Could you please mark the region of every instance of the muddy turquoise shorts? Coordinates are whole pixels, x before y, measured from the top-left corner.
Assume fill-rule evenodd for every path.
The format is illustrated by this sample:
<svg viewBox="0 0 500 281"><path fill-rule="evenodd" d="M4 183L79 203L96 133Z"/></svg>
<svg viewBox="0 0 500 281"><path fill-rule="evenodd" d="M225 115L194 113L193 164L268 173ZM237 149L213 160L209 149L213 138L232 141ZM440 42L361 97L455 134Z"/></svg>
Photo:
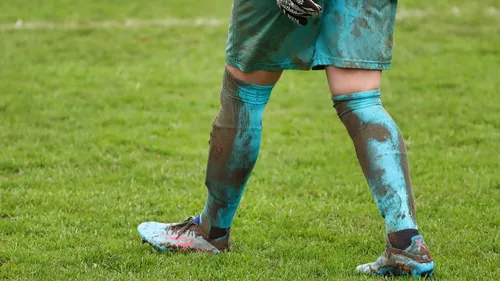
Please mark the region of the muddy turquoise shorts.
<svg viewBox="0 0 500 281"><path fill-rule="evenodd" d="M397 4L397 0L327 0L317 1L323 8L323 13L309 20L309 24L304 27L298 26L287 18L278 8L275 0L234 0L231 16L226 49L226 63L245 72L260 70L276 71L286 69L306 70L311 69L322 69L328 65L344 68L370 69L385 70L390 68L392 55L393 37Z"/></svg>

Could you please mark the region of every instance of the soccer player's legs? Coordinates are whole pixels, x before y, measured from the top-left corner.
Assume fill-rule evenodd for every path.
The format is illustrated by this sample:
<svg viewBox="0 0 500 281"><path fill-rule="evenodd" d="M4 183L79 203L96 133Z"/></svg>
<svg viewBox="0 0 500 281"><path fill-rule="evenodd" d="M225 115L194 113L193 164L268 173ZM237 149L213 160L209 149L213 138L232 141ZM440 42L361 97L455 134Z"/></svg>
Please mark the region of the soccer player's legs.
<svg viewBox="0 0 500 281"><path fill-rule="evenodd" d="M412 191L406 150L403 138L395 122L383 107L380 98L380 87L381 71L390 68L392 49L392 38L397 1L355 1L339 0L326 5L322 33L318 41L315 62L315 67L325 67L335 109L353 141L358 159L381 214L386 223L387 237L387 247L383 255L375 262L358 266L357 270L365 273L382 275L391 274L398 275L407 274L415 276L432 275L434 264L422 236L419 234L415 218L414 200Z"/></svg>
<svg viewBox="0 0 500 281"><path fill-rule="evenodd" d="M210 148L205 183L208 190L208 194L205 206L199 216L190 218L182 223L167 224L154 222L142 223L138 229L143 240L159 250L178 251L202 251L216 253L229 249L229 231L248 179L255 165L259 152L262 128L263 112L274 85L278 80L283 69L309 69L312 63L315 42L319 29L319 19L313 21L306 27L300 27L291 21L279 10L274 1L249 1L235 0L233 7L226 51L226 66L220 98L220 110L213 123L210 141Z"/></svg>
<svg viewBox="0 0 500 281"><path fill-rule="evenodd" d="M280 72L274 73L264 73L260 72L244 73L232 68L235 75L226 68L220 102L221 104L219 113L213 123L210 141L210 148L205 183L208 190L208 197L202 215L198 218L211 237L217 238L227 234L231 225L246 184L255 165L259 153L264 109L275 83L279 77ZM242 80L260 80L264 85L252 84ZM235 78L237 74L241 79Z"/></svg>
<svg viewBox="0 0 500 281"><path fill-rule="evenodd" d="M229 230L247 181L254 166L259 152L262 126L263 111L274 85L281 75L281 71L268 71L258 69L262 62L256 62L251 71L236 64L240 69L228 65L225 69L220 97L220 110L212 125L210 140L210 146L205 183L208 190L208 194L204 208L200 215L177 224L167 224L152 222L144 223L139 226L139 232L144 241L161 251L192 251L221 252L229 249ZM238 53L227 52L246 65L251 64L246 58L238 59ZM245 13L237 15L233 11L233 20L239 22L239 18L249 16ZM237 41L243 43L243 39L250 38L252 34L248 34ZM237 0L234 7L237 11L241 7ZM247 13L253 16L252 8ZM231 42L231 34L227 44ZM235 45L227 45L229 49ZM258 50L258 46L251 47ZM240 34L234 35L239 38Z"/></svg>
<svg viewBox="0 0 500 281"><path fill-rule="evenodd" d="M202 214L195 219L212 239L223 237L228 234L243 192L257 159L260 147L263 113L273 87L284 69L309 69L312 63L315 39L319 31L319 21L306 27L300 27L284 16L273 1L262 0L258 1L249 1L235 0L232 9L226 52L226 69L221 97L221 109L213 124L206 178L206 185L208 189L208 196Z"/></svg>
<svg viewBox="0 0 500 281"><path fill-rule="evenodd" d="M220 109L212 125L212 130L210 134L209 151L205 183L208 190L208 195L202 213L196 217L192 217L182 223L174 224L168 224L152 222L142 223L139 227L139 232L144 241L161 251L199 251L215 253L229 250L229 233L231 225L247 182L254 167L259 153L261 137L263 113L273 88L282 72L253 71L247 74L227 65L223 75L222 89L220 95ZM260 84L249 83L253 81Z"/></svg>
<svg viewBox="0 0 500 281"><path fill-rule="evenodd" d="M193 220L208 234L208 239L219 239L227 237L244 190L257 159L260 147L263 113L273 87L280 77L283 70L288 68L309 69L312 63L314 48L315 36L311 34L313 30L319 31L318 22L305 28L300 28L283 15L273 1L248 1L234 0L226 51L226 68L221 96L221 108L214 122L211 134L209 158L207 166L206 183L208 194L203 213Z"/></svg>
<svg viewBox="0 0 500 281"><path fill-rule="evenodd" d="M418 231L415 216L414 200L411 185L407 155L404 140L396 124L389 114L381 104L379 88L368 90L354 90L344 93L336 91L336 87L331 87L332 99L338 115L345 126L354 144L359 162L381 215L385 219L387 235L387 247L383 255L374 262L358 266L356 270L367 274L386 275L402 275L406 274L418 277L433 274L434 264L423 238ZM332 67L327 67L327 75L331 81L335 80L336 72L352 71L348 69L333 71ZM361 85L375 83L373 76L367 75L367 77L356 81ZM378 72L375 70L363 70L367 72Z"/></svg>

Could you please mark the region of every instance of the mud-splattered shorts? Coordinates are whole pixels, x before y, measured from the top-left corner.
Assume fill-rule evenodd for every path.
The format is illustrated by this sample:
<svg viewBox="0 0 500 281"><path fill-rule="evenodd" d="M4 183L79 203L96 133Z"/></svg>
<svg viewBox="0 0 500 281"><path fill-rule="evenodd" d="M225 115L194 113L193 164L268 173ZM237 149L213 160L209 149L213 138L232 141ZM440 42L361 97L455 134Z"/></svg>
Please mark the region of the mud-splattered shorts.
<svg viewBox="0 0 500 281"><path fill-rule="evenodd" d="M275 0L234 0L226 49L226 63L243 71L264 70L273 71L287 69L321 69L328 65L344 68L375 69L385 70L390 68L391 63L393 40L393 34L397 4L397 0L326 0L316 1L323 6L323 13L309 20L309 24L304 27L300 27L289 20L278 8Z"/></svg>

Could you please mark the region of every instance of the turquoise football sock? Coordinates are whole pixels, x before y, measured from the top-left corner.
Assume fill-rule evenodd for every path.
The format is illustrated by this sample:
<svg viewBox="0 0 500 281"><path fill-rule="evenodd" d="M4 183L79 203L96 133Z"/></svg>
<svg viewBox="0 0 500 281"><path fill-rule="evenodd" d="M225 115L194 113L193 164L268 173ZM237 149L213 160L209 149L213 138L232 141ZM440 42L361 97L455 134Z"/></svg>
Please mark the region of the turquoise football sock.
<svg viewBox="0 0 500 281"><path fill-rule="evenodd" d="M269 99L273 86L260 86L247 83L238 80L226 69L223 79L223 85L220 97L220 110L212 126L209 156L206 175L206 185L208 189L208 195L204 209L199 220L201 225L206 225L207 230L225 228L229 228L231 225L248 179L256 163L260 147L263 115L265 106Z"/></svg>
<svg viewBox="0 0 500 281"><path fill-rule="evenodd" d="M401 231L407 229L417 229L415 217L414 201L412 191L406 150L403 138L395 122L382 106L379 90L362 92L332 97L336 111L341 119L354 143L357 156L380 212L386 223L386 227L389 238L399 236L390 234L406 233Z"/></svg>

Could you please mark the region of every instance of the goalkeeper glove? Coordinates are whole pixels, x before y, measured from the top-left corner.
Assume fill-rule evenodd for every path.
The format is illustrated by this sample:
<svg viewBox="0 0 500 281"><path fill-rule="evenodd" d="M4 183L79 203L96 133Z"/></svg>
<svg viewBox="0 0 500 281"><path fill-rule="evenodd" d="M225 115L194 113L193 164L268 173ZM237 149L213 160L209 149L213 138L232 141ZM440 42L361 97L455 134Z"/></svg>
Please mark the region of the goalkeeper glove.
<svg viewBox="0 0 500 281"><path fill-rule="evenodd" d="M277 0L277 5L288 18L294 22L301 26L305 26L308 22L308 18L310 18L321 13L321 6L317 4L311 0Z"/></svg>

